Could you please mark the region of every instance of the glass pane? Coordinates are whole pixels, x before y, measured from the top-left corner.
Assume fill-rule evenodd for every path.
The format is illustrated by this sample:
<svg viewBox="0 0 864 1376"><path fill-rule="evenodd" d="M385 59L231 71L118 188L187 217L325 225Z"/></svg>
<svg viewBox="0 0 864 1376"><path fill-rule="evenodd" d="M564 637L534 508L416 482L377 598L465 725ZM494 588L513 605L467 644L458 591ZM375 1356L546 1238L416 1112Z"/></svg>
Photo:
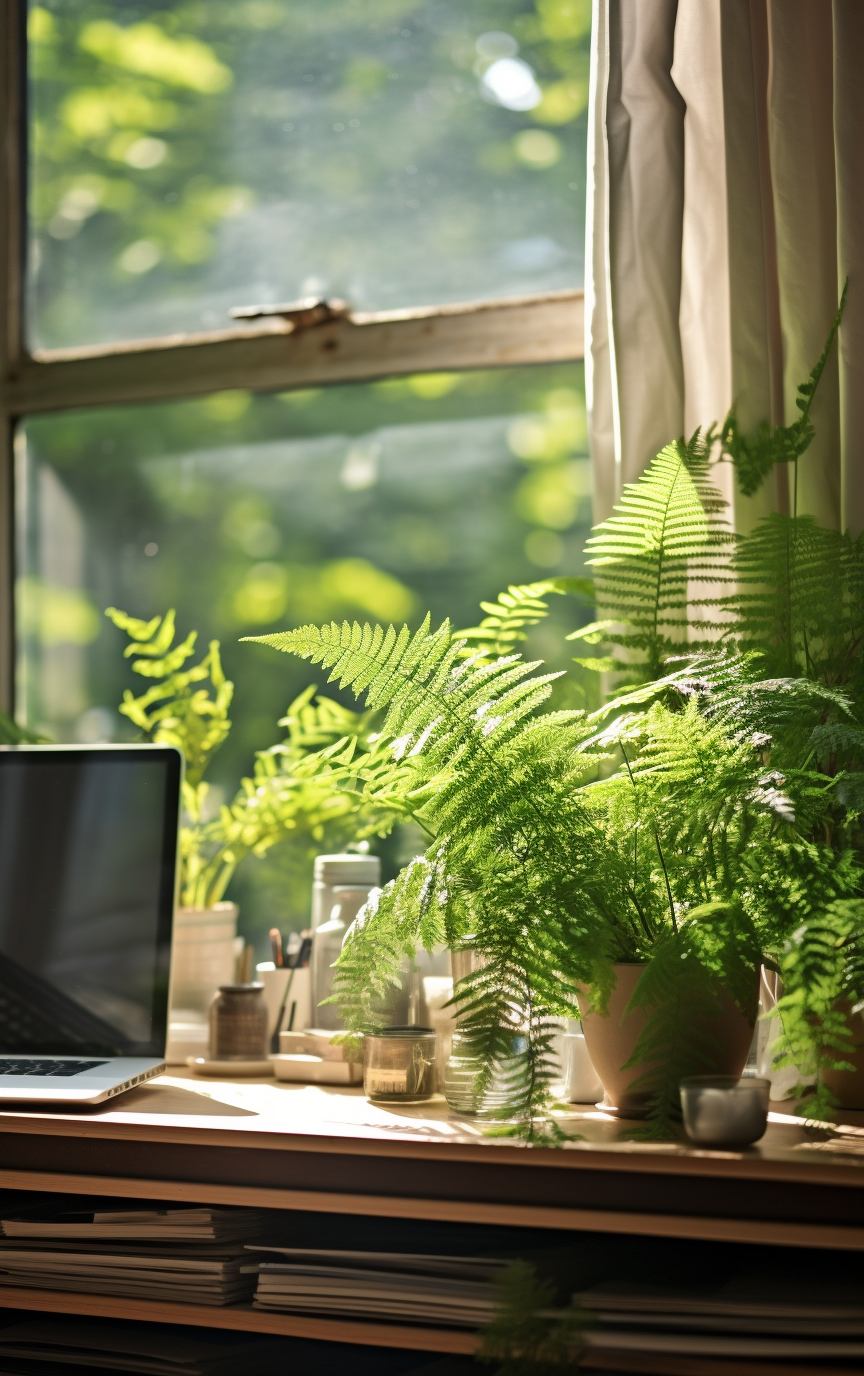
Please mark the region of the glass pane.
<svg viewBox="0 0 864 1376"><path fill-rule="evenodd" d="M201 401L90 411L31 420L18 436L18 699L22 720L57 740L87 741L133 738L134 729L116 710L124 689L137 683L122 652L127 640L102 614L111 605L145 619L176 606L179 634L197 629L201 646L219 637L226 671L236 685L231 736L215 758L209 775L223 797L233 796L241 776L251 772L253 753L284 736L277 723L291 699L319 676L304 663L239 641L239 637L335 617L418 622L428 608L437 622L448 614L459 627L477 624L480 598L494 598L507 584L578 571L591 508L581 367L563 366L456 375L436 375L276 396L222 393ZM284 862L296 879L286 880L279 860L244 862L235 881L249 928L263 933L276 918L261 895L269 884L303 916L308 896L307 849ZM561 633L590 616L574 599L554 598L554 617L535 632L529 649L563 667L571 661Z"/></svg>
<svg viewBox="0 0 864 1376"><path fill-rule="evenodd" d="M384 309L577 287L582 279L589 0L209 0L132 0L46 0L30 9L31 209L29 308L31 345L46 347L110 341L222 327L232 306L289 301L312 294L344 297L357 309Z"/></svg>

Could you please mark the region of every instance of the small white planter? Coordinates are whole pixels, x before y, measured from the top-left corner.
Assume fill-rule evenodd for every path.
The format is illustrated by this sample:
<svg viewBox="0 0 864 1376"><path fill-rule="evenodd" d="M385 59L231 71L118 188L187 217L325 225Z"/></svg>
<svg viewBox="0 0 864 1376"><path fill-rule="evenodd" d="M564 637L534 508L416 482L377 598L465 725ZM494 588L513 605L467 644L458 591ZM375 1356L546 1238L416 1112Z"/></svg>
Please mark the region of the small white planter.
<svg viewBox="0 0 864 1376"><path fill-rule="evenodd" d="M207 1014L212 996L220 985L233 982L236 953L237 904L224 902L207 909L180 907L176 910L173 930L169 1008L169 1028L166 1058L171 1064L184 1064L188 1055L206 1056L208 1039Z"/></svg>

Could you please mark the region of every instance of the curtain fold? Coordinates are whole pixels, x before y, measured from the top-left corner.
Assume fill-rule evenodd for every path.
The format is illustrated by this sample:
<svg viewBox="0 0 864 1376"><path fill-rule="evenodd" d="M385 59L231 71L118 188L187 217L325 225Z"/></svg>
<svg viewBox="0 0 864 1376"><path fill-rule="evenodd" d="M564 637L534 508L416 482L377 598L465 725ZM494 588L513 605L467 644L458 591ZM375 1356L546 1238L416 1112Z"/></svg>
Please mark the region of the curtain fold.
<svg viewBox="0 0 864 1376"><path fill-rule="evenodd" d="M794 420L796 389L819 355L847 275L850 291L838 351L823 376L813 413L818 437L800 466L797 508L836 528L864 529L864 87L864 0L595 0L590 120L586 333L587 384L597 520L607 516L625 483L635 480L664 442L723 417L733 403L744 427ZM780 470L755 498L745 500L728 488L740 529L772 507L789 510L788 475Z"/></svg>

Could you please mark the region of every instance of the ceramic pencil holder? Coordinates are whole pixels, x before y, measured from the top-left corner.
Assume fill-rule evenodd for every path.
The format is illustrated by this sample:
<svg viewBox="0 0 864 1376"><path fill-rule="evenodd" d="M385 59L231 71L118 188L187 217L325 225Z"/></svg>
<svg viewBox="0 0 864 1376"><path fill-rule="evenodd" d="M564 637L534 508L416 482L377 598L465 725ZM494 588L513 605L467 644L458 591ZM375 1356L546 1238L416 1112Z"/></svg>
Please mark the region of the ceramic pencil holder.
<svg viewBox="0 0 864 1376"><path fill-rule="evenodd" d="M268 1044L274 1033L280 1009L284 1006L281 1030L288 1030L290 1021L292 1030L301 1031L314 1024L311 1005L310 968L298 968L294 970L284 967L277 968L268 962L257 966L256 977L264 986L264 996L268 1011ZM285 999L289 978L291 983ZM291 1020L292 1004L294 1009L293 1021Z"/></svg>

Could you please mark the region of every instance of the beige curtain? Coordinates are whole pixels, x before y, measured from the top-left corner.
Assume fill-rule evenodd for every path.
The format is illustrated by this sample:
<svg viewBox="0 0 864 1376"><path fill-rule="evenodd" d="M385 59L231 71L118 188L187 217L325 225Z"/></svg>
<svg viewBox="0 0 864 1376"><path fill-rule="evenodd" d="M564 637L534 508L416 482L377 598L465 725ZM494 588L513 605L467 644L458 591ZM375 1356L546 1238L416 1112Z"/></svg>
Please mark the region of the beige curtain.
<svg viewBox="0 0 864 1376"><path fill-rule="evenodd" d="M733 401L743 425L793 420L795 391L819 355L847 275L849 295L838 352L823 378L813 415L818 437L799 468L799 506L833 527L864 528L864 0L595 0L589 133L589 195L586 255L586 371L597 519L607 516L624 483L636 479L664 442L724 416ZM757 497L746 502L727 488L742 529L771 506L788 510L788 475L780 470Z"/></svg>

